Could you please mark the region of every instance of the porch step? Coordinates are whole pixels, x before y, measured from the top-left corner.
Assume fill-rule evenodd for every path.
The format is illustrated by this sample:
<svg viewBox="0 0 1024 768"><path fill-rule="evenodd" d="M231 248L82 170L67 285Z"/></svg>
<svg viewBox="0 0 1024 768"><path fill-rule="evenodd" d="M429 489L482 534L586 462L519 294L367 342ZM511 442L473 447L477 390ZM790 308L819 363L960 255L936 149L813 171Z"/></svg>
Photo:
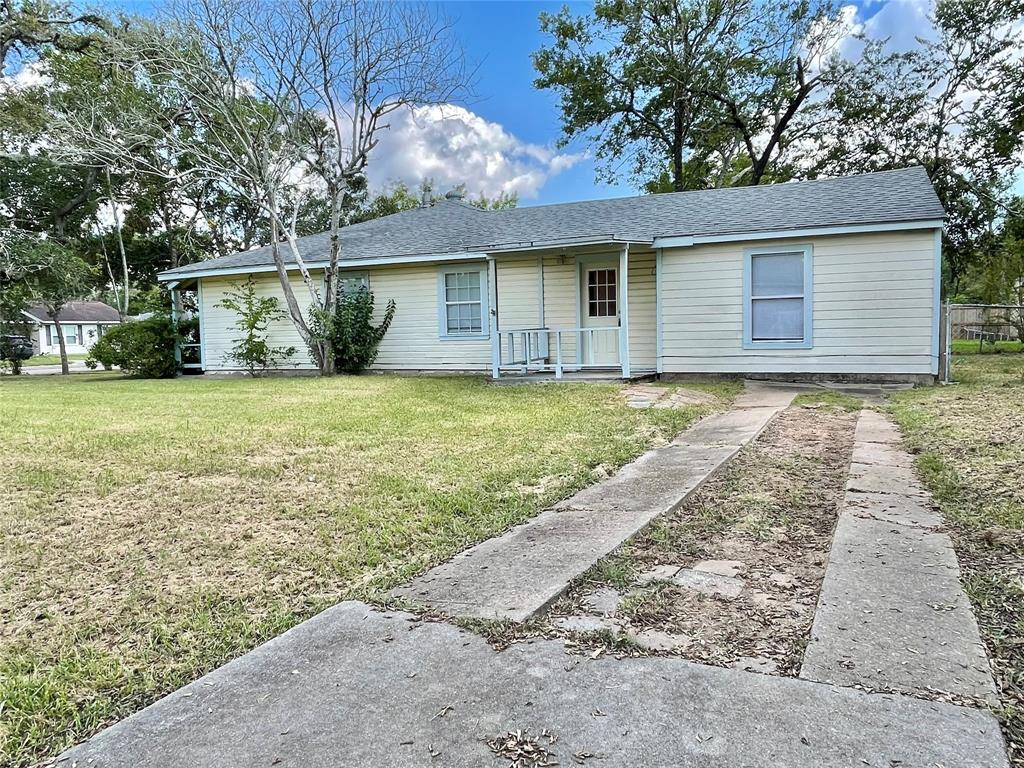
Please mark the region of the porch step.
<svg viewBox="0 0 1024 768"><path fill-rule="evenodd" d="M548 383L628 383L654 380L658 373L654 370L634 370L629 377L622 377L620 368L610 368L606 370L587 369L582 371L564 372L561 378L556 377L554 373L549 371L532 371L526 374L521 373L503 372L499 378L488 377L489 383L500 386L505 385L537 384Z"/></svg>
<svg viewBox="0 0 1024 768"><path fill-rule="evenodd" d="M604 482L588 488L499 537L482 542L393 591L393 596L450 616L525 621L552 603L575 579L659 515L677 508L711 475L754 438L791 402L796 392L775 389L769 393L759 392L746 396L734 410L706 418L678 436L673 444L651 450Z"/></svg>

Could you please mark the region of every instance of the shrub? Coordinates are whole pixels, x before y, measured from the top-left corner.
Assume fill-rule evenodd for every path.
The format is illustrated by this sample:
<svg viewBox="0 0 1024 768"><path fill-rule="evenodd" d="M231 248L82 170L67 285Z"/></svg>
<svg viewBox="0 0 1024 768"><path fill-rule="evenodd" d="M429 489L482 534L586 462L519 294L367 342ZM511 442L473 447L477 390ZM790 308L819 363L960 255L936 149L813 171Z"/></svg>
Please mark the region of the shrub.
<svg viewBox="0 0 1024 768"><path fill-rule="evenodd" d="M147 319L128 322L110 329L90 349L86 365L93 369L100 365L107 369L117 366L126 374L146 378L170 378L178 373L179 365L175 357L175 344L178 336L174 325L167 315L155 315Z"/></svg>
<svg viewBox="0 0 1024 768"><path fill-rule="evenodd" d="M379 325L372 324L375 301L373 292L365 285L352 290L339 290L335 311L332 316L321 312L314 315L313 330L314 336L329 338L333 346L336 370L344 373L355 374L370 366L376 359L379 345L391 324L396 310L395 301L389 300L382 321Z"/></svg>
<svg viewBox="0 0 1024 768"><path fill-rule="evenodd" d="M234 326L241 333L225 357L244 368L254 377L259 376L296 352L296 347L273 347L267 342L269 325L286 318L276 297L262 297L257 294L254 279L250 276L243 284L234 286L217 306L233 311L239 316Z"/></svg>

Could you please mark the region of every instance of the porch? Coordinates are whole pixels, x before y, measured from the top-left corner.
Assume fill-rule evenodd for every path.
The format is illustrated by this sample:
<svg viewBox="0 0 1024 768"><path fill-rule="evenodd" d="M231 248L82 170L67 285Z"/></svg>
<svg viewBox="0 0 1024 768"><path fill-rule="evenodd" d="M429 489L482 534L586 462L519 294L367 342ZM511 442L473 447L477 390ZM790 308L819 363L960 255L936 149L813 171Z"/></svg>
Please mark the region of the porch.
<svg viewBox="0 0 1024 768"><path fill-rule="evenodd" d="M624 243L545 252L492 254L488 259L490 299L491 378L495 380L632 380L657 374L657 254L648 246Z"/></svg>

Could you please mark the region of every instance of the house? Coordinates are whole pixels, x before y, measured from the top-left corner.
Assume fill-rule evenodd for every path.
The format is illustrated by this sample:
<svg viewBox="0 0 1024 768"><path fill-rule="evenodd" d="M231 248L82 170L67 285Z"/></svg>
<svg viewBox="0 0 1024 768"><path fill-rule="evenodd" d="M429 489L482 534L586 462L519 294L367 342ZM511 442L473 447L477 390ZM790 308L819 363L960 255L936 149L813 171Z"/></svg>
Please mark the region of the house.
<svg viewBox="0 0 1024 768"><path fill-rule="evenodd" d="M94 301L74 301L66 304L59 313L58 317L65 340L65 347L68 354L85 353L112 326L120 324L121 319L117 310L102 302ZM34 305L22 313L28 318L32 326L32 339L34 354L60 354L59 339L54 321L48 311L42 305Z"/></svg>
<svg viewBox="0 0 1024 768"><path fill-rule="evenodd" d="M753 187L718 189L487 211L454 199L343 228L341 265L346 279L368 283L380 306L394 298L398 309L373 369L381 371L462 371L500 376L602 370L622 377L727 374L765 377L929 381L938 374L942 207L923 168L913 168L848 177ZM170 289L198 292L200 365L206 372L238 369L228 358L236 318L219 304L227 291L251 274L262 294L282 296L269 246L173 269L158 276ZM313 367L288 319L271 329L271 344L300 348L287 367L306 370ZM301 253L315 276L329 258L329 236L325 232L300 239ZM294 268L288 273L298 301L308 306L309 296Z"/></svg>

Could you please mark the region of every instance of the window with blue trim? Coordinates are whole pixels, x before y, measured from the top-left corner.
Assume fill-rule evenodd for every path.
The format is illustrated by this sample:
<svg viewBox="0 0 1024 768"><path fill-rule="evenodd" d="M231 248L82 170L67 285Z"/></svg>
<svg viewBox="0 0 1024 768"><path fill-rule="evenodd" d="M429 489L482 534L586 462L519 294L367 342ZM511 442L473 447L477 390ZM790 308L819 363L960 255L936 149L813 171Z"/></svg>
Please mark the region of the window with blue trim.
<svg viewBox="0 0 1024 768"><path fill-rule="evenodd" d="M745 324L744 343L751 346L778 347L810 346L811 336L811 253L809 248L766 250L750 250L746 253L745 278Z"/></svg>
<svg viewBox="0 0 1024 768"><path fill-rule="evenodd" d="M440 275L439 286L439 298L440 330L443 337L482 337L487 335L486 271L477 267L443 269Z"/></svg>

